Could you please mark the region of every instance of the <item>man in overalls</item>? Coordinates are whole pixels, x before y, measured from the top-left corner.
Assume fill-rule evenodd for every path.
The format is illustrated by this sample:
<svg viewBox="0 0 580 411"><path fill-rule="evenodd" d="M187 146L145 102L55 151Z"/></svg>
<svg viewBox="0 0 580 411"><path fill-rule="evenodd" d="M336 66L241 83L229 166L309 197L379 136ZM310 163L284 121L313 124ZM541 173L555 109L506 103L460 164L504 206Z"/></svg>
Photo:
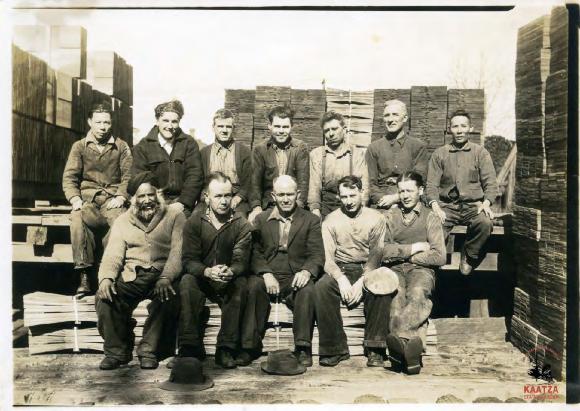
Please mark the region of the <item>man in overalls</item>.
<svg viewBox="0 0 580 411"><path fill-rule="evenodd" d="M362 181L363 206L367 204L369 196L368 170L364 150L359 149L345 141L346 126L342 115L333 111L328 111L322 116L321 125L325 139L325 145L312 150L310 154L310 174L308 198L308 205L312 213L323 218L336 209L340 208L341 204L339 199L337 182L343 177L350 175L358 176Z"/></svg>

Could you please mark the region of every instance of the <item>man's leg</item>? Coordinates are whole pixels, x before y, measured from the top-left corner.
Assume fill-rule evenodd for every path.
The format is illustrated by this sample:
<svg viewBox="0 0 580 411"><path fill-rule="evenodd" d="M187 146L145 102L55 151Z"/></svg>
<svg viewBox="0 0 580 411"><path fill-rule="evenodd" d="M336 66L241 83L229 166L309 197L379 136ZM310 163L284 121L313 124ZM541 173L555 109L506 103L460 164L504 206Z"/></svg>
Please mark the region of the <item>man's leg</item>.
<svg viewBox="0 0 580 411"><path fill-rule="evenodd" d="M247 298L246 305L243 311L241 329L241 349L248 351L261 352L262 348L262 340L264 336L270 311L270 303L263 278L261 276L251 275L247 279Z"/></svg>
<svg viewBox="0 0 580 411"><path fill-rule="evenodd" d="M389 330L389 323L391 303L393 298L392 294L386 295L376 295L366 291L364 298L365 331L364 338L364 345L367 349L368 353L368 357L367 366L382 366L386 352L387 345L386 341Z"/></svg>
<svg viewBox="0 0 580 411"><path fill-rule="evenodd" d="M293 332L295 347L295 355L302 364L307 367L312 366L312 353L311 349L314 325L314 318L315 310L314 305L315 291L314 282L310 279L305 286L295 291L291 289L291 283L295 275L276 276L280 284L281 296L285 296L286 305L293 311Z"/></svg>
<svg viewBox="0 0 580 411"><path fill-rule="evenodd" d="M221 326L217 338L216 348L221 349L223 348L231 350L233 352L239 348L240 338L240 327L243 308L245 307L248 293L247 286L247 278L243 276L239 276L231 281L221 294L223 297L223 301L221 305Z"/></svg>
<svg viewBox="0 0 580 411"><path fill-rule="evenodd" d="M390 268L397 274L399 284L396 292L394 293L391 305L389 327L389 331L396 334L400 331L401 325L401 319L400 317L407 302L406 291L407 288L406 283L406 276L403 264L396 266Z"/></svg>
<svg viewBox="0 0 580 411"><path fill-rule="evenodd" d="M206 300L206 295L203 289L202 280L190 274L184 274L181 279L179 290L181 305L178 330L179 338L179 354L182 356L193 356L197 357L202 356L203 350L203 340L201 319Z"/></svg>
<svg viewBox="0 0 580 411"><path fill-rule="evenodd" d="M461 223L462 219L460 209L461 205L453 203L448 204L441 204L441 209L445 212L446 216L445 221L443 224L444 235L445 237L445 241L446 243L450 233L454 226Z"/></svg>
<svg viewBox="0 0 580 411"><path fill-rule="evenodd" d="M465 252L469 258L477 262L484 258L484 247L491 234L493 228L493 224L490 218L483 212L477 213L477 204L471 204L469 205L464 205L464 209L462 213L462 221L468 226L464 246Z"/></svg>
<svg viewBox="0 0 580 411"><path fill-rule="evenodd" d="M398 335L405 338L420 336L419 330L427 321L433 306L431 298L432 291L435 285L435 279L433 270L423 267L418 266L408 272L407 279L407 302L400 316L401 326ZM425 347L425 340L423 344Z"/></svg>
<svg viewBox="0 0 580 411"><path fill-rule="evenodd" d="M343 321L340 311L341 301L341 297L338 284L334 278L326 273L321 279L317 281L314 288L315 292L314 303L319 335L319 354L321 357L326 356L337 356L349 354L347 339L343 326Z"/></svg>

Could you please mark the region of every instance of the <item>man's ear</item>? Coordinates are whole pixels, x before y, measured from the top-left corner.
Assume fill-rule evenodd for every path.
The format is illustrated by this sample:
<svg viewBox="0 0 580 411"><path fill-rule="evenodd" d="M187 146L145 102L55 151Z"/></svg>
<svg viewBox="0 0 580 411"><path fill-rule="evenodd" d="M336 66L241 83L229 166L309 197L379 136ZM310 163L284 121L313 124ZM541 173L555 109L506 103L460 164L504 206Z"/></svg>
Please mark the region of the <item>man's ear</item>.
<svg viewBox="0 0 580 411"><path fill-rule="evenodd" d="M207 191L204 190L203 193L204 201L209 207L209 196L207 192Z"/></svg>
<svg viewBox="0 0 580 411"><path fill-rule="evenodd" d="M270 194L274 202L276 203L276 197L274 193L275 192L271 192Z"/></svg>

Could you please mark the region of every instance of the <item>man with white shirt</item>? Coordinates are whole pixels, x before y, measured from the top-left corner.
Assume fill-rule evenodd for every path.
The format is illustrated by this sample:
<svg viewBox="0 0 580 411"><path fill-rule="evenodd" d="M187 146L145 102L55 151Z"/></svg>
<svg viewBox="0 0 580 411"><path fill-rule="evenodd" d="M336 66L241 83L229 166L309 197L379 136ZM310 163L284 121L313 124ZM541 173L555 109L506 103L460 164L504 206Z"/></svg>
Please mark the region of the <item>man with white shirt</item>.
<svg viewBox="0 0 580 411"><path fill-rule="evenodd" d="M133 152L134 159L132 171L133 175L146 171L154 172L170 208L183 211L185 215L189 216L200 195L203 183L203 175L200 152L197 144L192 137L184 133L180 127L180 121L184 113L183 104L177 100L159 104L155 109L156 124L145 137L134 147Z"/></svg>

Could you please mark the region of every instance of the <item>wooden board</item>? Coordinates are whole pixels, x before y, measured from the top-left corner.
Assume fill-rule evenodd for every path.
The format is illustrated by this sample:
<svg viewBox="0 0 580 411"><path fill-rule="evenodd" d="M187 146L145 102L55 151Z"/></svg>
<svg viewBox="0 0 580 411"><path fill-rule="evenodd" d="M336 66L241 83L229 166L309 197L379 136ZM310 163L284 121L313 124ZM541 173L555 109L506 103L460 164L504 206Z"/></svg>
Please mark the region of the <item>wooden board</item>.
<svg viewBox="0 0 580 411"><path fill-rule="evenodd" d="M478 267L475 268L475 271L497 271L498 267L498 253L487 253L486 257L483 260ZM458 270L461 256L459 252L454 252L451 256L451 262L441 267L440 270Z"/></svg>

